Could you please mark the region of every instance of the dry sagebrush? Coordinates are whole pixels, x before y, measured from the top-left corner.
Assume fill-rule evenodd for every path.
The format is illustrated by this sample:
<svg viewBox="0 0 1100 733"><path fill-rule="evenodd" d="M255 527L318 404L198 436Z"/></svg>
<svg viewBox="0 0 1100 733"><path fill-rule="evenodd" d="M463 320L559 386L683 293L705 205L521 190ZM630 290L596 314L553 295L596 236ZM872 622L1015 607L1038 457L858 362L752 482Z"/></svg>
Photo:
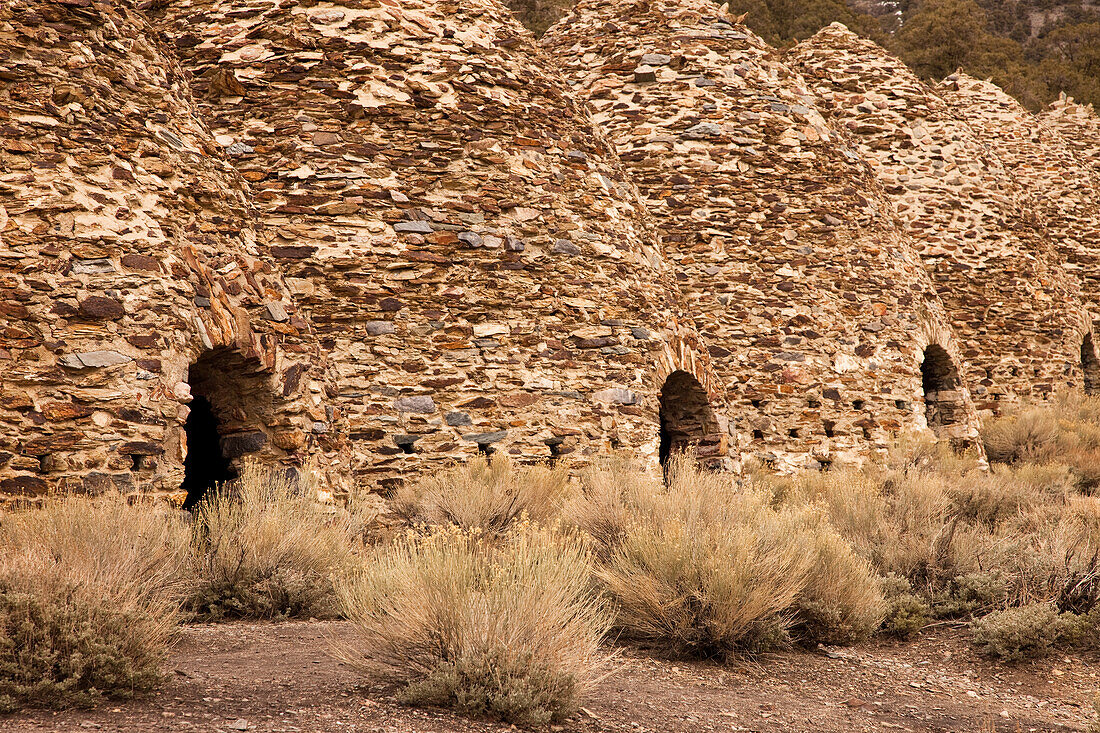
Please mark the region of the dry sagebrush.
<svg viewBox="0 0 1100 733"><path fill-rule="evenodd" d="M584 495L570 503L566 517L597 539L601 561L595 574L616 608L615 625L625 636L689 655L724 656L737 651L766 649L786 640L792 632L805 641L849 641L869 635L880 623L884 604L867 562L857 556L815 509L808 507L773 507L767 493L736 488L728 475L705 473L686 460L677 460L670 469L668 486L643 474L593 470L583 478Z"/></svg>
<svg viewBox="0 0 1100 733"><path fill-rule="evenodd" d="M426 535L410 533L377 550L365 566L337 585L341 609L356 627L356 640L338 649L338 656L369 675L403 684L402 699L408 703L451 706L475 715L486 715L525 725L539 725L566 717L595 681L601 665L600 644L609 623L602 603L589 589L590 562L579 536L521 522L502 536L490 537L476 530L438 529Z"/></svg>
<svg viewBox="0 0 1100 733"><path fill-rule="evenodd" d="M335 610L333 577L345 569L353 556L360 527L354 514L318 502L313 488L282 472L265 469L255 464L247 465L238 481L212 493L195 508L191 561L192 584L184 607L202 619L331 616Z"/></svg>
<svg viewBox="0 0 1100 733"><path fill-rule="evenodd" d="M91 704L103 697L123 698L152 689L161 681L160 668L176 629L181 576L187 547L186 530L177 516L165 507L146 504L132 506L117 494L95 498L55 498L43 508L0 513L0 712L30 705L66 706Z"/></svg>
<svg viewBox="0 0 1100 733"><path fill-rule="evenodd" d="M558 516L570 490L568 469L540 466L519 466L505 455L497 455L488 460L479 456L465 463L405 485L394 495L392 509L411 524L476 528L495 533L504 531L522 516L541 522L549 521Z"/></svg>

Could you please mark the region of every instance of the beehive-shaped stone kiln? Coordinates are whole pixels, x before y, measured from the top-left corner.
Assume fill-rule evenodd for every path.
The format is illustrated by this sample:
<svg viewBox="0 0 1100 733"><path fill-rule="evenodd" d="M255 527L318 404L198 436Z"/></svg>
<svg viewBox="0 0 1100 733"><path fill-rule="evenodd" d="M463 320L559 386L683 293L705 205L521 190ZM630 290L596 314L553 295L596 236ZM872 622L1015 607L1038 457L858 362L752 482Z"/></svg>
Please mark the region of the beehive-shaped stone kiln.
<svg viewBox="0 0 1100 733"><path fill-rule="evenodd" d="M711 349L716 372L728 388L731 408L756 457L780 467L814 466L883 450L902 432L930 426L944 437L965 443L975 436L975 416L959 372L962 365L941 305L925 272L895 223L892 208L866 165L822 117L796 75L772 60L773 50L707 0L582 0L542 40L613 142L661 229L662 242L696 325Z"/></svg>
<svg viewBox="0 0 1100 733"><path fill-rule="evenodd" d="M299 465L310 453L323 452L329 422L319 393L309 391L316 346L274 267L260 256L242 182L222 160L206 130L191 112L191 99L180 68L158 48L155 31L124 2L66 3L41 0L10 0L0 6L0 334L0 494L33 498L50 490L191 490L191 500L212 481L230 477L245 456L256 455L269 464Z"/></svg>
<svg viewBox="0 0 1100 733"><path fill-rule="evenodd" d="M1083 379L1085 391L1090 393L1100 388L1100 368L1092 325L1100 314L1100 179L1092 168L1081 158L1055 127L1045 124L992 82L979 80L957 72L943 81L936 90L956 114L968 124L1004 165L1020 188L1024 207L1038 216L1072 279L1079 285L1089 321L1080 327L1080 360L1073 371L1072 380Z"/></svg>
<svg viewBox="0 0 1100 733"><path fill-rule="evenodd" d="M586 457L621 446L655 459L691 442L716 462L727 452L727 428L715 404L722 390L707 373L707 352L677 315L675 288L664 274L656 236L615 156L530 36L503 7L490 0L374 2L271 2L267 0L174 0L155 12L156 21L174 41L218 140L252 187L264 220L276 236L272 249L339 371L337 405L349 415L355 474L362 485L396 482L456 459L499 451L525 458Z"/></svg>
<svg viewBox="0 0 1100 733"><path fill-rule="evenodd" d="M1081 344L1089 328L1076 281L1066 275L1060 258L1039 216L1027 209L1012 174L980 136L910 70L875 43L861 38L835 23L792 49L785 58L803 74L834 120L852 136L896 205L946 306L969 369L964 373L978 407L996 413L1004 402L1026 397L1043 398L1064 385L1082 385Z"/></svg>
<svg viewBox="0 0 1100 733"><path fill-rule="evenodd" d="M1039 114L1040 123L1046 128L1056 131L1067 145L1077 153L1079 161L1093 172L1095 176L1100 176L1100 119L1092 105L1082 105L1063 94L1059 98Z"/></svg>

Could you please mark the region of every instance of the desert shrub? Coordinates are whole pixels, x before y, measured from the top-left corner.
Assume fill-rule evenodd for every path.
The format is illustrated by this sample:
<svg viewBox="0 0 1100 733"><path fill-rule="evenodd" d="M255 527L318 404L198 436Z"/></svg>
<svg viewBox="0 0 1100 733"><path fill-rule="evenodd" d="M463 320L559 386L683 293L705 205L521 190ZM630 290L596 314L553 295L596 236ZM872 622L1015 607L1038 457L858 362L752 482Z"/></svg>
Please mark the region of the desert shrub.
<svg viewBox="0 0 1100 733"><path fill-rule="evenodd" d="M798 507L814 501L823 507L831 523L845 540L882 575L893 573L923 585L936 582L942 576L953 576L958 563L952 552L957 530L950 497L951 480L933 470L885 471L871 467L863 470L849 469L796 476L782 498L781 504Z"/></svg>
<svg viewBox="0 0 1100 733"><path fill-rule="evenodd" d="M125 698L154 688L162 678L159 670L176 629L181 568L186 554L186 531L174 513L159 505L129 505L121 496L109 494L98 498L57 498L40 509L3 513L0 527L0 712L28 706L90 705L103 698Z"/></svg>
<svg viewBox="0 0 1100 733"><path fill-rule="evenodd" d="M1016 414L1002 417L988 421L983 427L981 437L990 462L1011 463L1034 458L1056 445L1059 437L1060 429L1058 417L1051 410L1040 407L1024 410Z"/></svg>
<svg viewBox="0 0 1100 733"><path fill-rule="evenodd" d="M913 592L912 584L906 579L892 574L881 580L883 594L886 606L882 627L884 633L903 639L910 639L931 621L932 612L928 603Z"/></svg>
<svg viewBox="0 0 1100 733"><path fill-rule="evenodd" d="M999 572L972 572L955 577L949 581L943 591L937 594L933 600L934 615L938 618L958 618L991 611L1004 603L1007 590L1004 579Z"/></svg>
<svg viewBox="0 0 1100 733"><path fill-rule="evenodd" d="M832 644L847 644L865 639L880 625L886 610L881 591L868 562L856 554L849 544L838 535L821 514L812 517L807 525L813 545L813 564L810 568L806 584L796 600L793 633L796 638Z"/></svg>
<svg viewBox="0 0 1100 733"><path fill-rule="evenodd" d="M492 532L502 532L523 515L534 521L548 521L558 516L570 490L568 469L539 466L518 466L505 455L497 455L488 460L479 456L463 464L426 477L399 489L392 501L393 510L410 523L442 526L453 525L465 528L479 528Z"/></svg>
<svg viewBox="0 0 1100 733"><path fill-rule="evenodd" d="M402 684L401 699L408 703L455 707L469 714L490 716L525 725L540 725L566 717L595 681L601 664L598 647L609 625L602 601L590 590L590 560L579 535L521 522L495 539L477 530L437 529L426 535L406 534L390 546L379 548L364 566L340 582L338 590L342 612L355 624L356 638L337 650L340 657L362 672Z"/></svg>
<svg viewBox="0 0 1100 733"><path fill-rule="evenodd" d="M191 562L192 583L184 607L199 619L330 616L335 612L334 575L346 568L352 557L358 526L354 515L318 502L312 489L283 472L272 471L250 463L236 482L207 496L195 509Z"/></svg>
<svg viewBox="0 0 1100 733"><path fill-rule="evenodd" d="M646 497L661 491L662 480L660 476L646 473L630 462L619 458L601 460L581 473L580 480L580 491L572 493L563 507L562 513L566 524L575 527L593 539L593 548L598 558L606 560L613 549L619 545L626 532L633 510Z"/></svg>
<svg viewBox="0 0 1100 733"><path fill-rule="evenodd" d="M983 653L1010 662L1017 662L1045 656L1056 648L1071 649L1094 649L1100 646L1100 607L1086 614L1062 612L1052 603L1036 603L995 612L971 623L973 644Z"/></svg>
<svg viewBox="0 0 1100 733"><path fill-rule="evenodd" d="M786 642L792 629L807 641L859 638L877 626L881 617L881 598L866 563L854 556L817 509L808 506L773 508L771 494L754 489L737 490L727 475L702 472L682 459L671 466L667 488L658 481L621 480L617 499L608 496L616 482L615 476L587 474L581 503L589 501L587 509L575 507L570 516L584 516L589 526L606 528L595 535L606 544L598 553L605 559L596 570L597 578L615 603L617 627L624 636L679 653L697 656L725 656L738 651L760 651Z"/></svg>
<svg viewBox="0 0 1100 733"><path fill-rule="evenodd" d="M990 421L983 427L982 436L990 461L1004 463L1058 464L1066 466L1072 475L1076 489L1090 494L1100 487L1100 397L1067 393L1054 400Z"/></svg>

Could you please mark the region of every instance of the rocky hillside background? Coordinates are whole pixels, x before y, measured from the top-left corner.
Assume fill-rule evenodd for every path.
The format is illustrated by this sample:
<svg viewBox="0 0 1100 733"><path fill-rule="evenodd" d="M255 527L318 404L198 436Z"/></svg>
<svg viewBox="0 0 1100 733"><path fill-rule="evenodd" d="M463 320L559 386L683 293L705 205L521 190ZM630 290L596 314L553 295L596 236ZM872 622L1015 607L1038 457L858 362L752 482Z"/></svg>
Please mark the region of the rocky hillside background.
<svg viewBox="0 0 1100 733"><path fill-rule="evenodd" d="M730 13L746 14L745 23L771 43L782 48L808 37L831 22L840 22L887 47L923 77L938 80L960 68L974 76L991 79L1031 109L1037 109L1063 92L1082 102L1100 104L1100 2L1086 0L884 0L729 0ZM529 29L539 35L569 9L573 0L506 0Z"/></svg>

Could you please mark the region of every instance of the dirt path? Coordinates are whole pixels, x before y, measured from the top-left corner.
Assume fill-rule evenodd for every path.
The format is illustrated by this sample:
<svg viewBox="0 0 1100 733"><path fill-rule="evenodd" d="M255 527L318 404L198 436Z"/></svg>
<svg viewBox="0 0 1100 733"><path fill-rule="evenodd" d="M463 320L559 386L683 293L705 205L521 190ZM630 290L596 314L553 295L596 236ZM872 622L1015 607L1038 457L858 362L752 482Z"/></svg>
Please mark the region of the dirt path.
<svg viewBox="0 0 1100 733"><path fill-rule="evenodd" d="M755 662L730 665L666 661L629 651L623 653L620 671L603 683L577 716L554 730L581 733L608 731L701 733L705 731L900 731L958 732L969 731L1084 731L1091 712L1090 700L1100 689L1100 657L1058 658L1017 668L991 664L971 654L960 631L939 631L912 643L879 642L855 648L777 654ZM37 712L0 718L0 732L85 731L144 733L152 731L354 733L435 733L509 730L506 726L471 721L443 712L408 709L394 704L387 689L370 685L327 656L328 638L341 638L351 631L346 623L299 622L278 624L238 624L187 627L170 663L172 679L155 697L78 712Z"/></svg>

